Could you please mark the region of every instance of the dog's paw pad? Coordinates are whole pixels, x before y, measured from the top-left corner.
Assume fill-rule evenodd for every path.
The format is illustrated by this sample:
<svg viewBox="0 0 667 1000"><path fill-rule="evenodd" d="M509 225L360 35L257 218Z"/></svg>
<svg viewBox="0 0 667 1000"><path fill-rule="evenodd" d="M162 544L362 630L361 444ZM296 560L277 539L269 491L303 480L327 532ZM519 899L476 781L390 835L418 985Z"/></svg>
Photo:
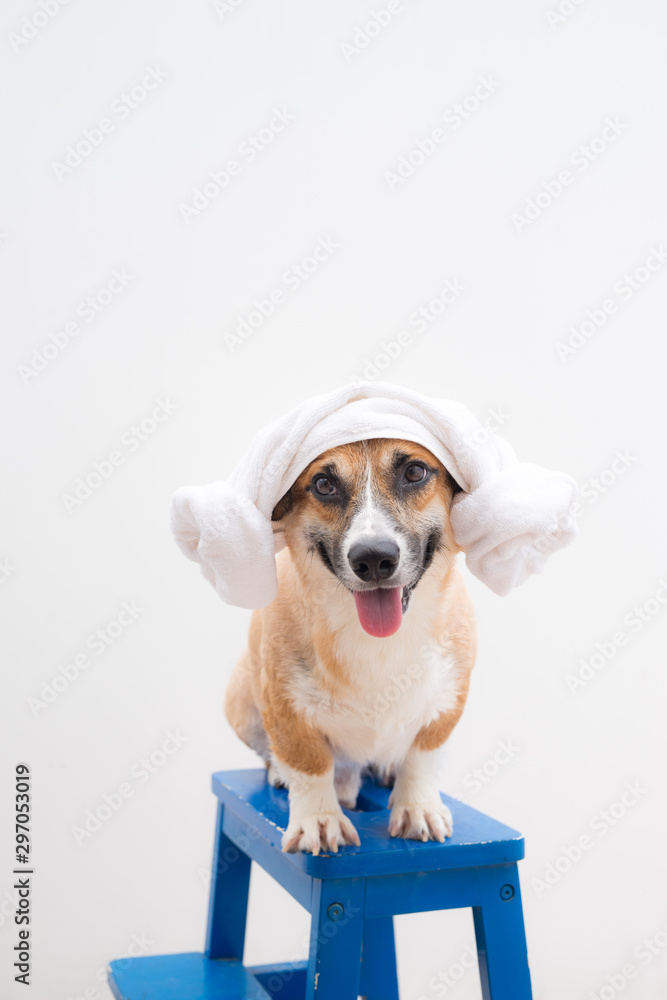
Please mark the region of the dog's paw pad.
<svg viewBox="0 0 667 1000"><path fill-rule="evenodd" d="M321 850L336 853L339 846L349 845L360 846L359 836L354 826L344 814L340 813L320 813L301 819L291 820L282 838L282 848L284 852L293 853L300 850L317 855Z"/></svg>
<svg viewBox="0 0 667 1000"><path fill-rule="evenodd" d="M447 806L438 799L426 802L412 802L403 804L399 802L393 805L389 822L389 832L392 837L399 837L424 841L431 839L443 843L446 837L451 837L453 830L453 822L451 813Z"/></svg>

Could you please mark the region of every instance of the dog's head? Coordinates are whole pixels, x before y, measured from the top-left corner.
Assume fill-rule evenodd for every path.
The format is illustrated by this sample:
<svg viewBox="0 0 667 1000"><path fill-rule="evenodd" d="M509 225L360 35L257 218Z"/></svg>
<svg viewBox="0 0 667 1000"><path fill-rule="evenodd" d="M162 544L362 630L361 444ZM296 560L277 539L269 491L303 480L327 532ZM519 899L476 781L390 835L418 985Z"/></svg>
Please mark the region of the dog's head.
<svg viewBox="0 0 667 1000"><path fill-rule="evenodd" d="M381 638L397 632L414 590L437 556L444 554L449 561L457 551L449 516L454 493L459 489L442 464L424 447L404 440L374 439L331 448L309 464L274 509L271 520L284 526L286 541L296 559L304 564L307 556L315 558L353 595L360 623L367 633Z"/></svg>

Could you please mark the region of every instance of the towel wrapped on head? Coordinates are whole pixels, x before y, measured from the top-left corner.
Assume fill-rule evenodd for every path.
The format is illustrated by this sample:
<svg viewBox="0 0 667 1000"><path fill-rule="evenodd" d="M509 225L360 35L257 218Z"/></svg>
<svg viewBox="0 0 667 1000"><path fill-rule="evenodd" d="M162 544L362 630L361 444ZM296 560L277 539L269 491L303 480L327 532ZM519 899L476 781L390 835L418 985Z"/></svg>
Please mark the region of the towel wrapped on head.
<svg viewBox="0 0 667 1000"><path fill-rule="evenodd" d="M260 608L274 600L278 589L275 555L284 542L270 521L274 507L309 463L331 447L374 438L406 439L426 447L444 465L461 489L454 497L451 520L456 540L463 551L470 571L501 597L543 568L547 557L570 542L577 532L572 510L578 488L570 476L518 461L507 441L489 433L465 407L455 402L430 398L389 383L360 383L311 398L257 433L245 454L225 482L180 488L172 499L171 526L177 544L188 558L200 563L202 572L226 603L246 608Z"/></svg>

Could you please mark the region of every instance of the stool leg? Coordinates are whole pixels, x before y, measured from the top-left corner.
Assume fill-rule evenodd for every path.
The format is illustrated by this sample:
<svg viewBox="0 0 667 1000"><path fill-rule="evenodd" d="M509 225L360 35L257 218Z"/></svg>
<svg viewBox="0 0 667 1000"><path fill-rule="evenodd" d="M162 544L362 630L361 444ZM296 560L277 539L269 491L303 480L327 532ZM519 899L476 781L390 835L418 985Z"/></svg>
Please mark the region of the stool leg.
<svg viewBox="0 0 667 1000"><path fill-rule="evenodd" d="M532 994L519 881L517 865L513 864L499 869L489 869L479 874L482 884L482 905L473 908L473 912L483 999L488 1000L532 1000Z"/></svg>
<svg viewBox="0 0 667 1000"><path fill-rule="evenodd" d="M306 992L306 1000L357 1000L359 992L361 956L364 921L364 879L328 880L313 879L312 918Z"/></svg>
<svg viewBox="0 0 667 1000"><path fill-rule="evenodd" d="M394 937L393 917L387 916L364 920L360 988L360 995L366 1000L399 1000Z"/></svg>
<svg viewBox="0 0 667 1000"><path fill-rule="evenodd" d="M223 808L222 803L218 803L211 877L205 953L208 959L235 958L242 960L244 944L251 860L222 832Z"/></svg>

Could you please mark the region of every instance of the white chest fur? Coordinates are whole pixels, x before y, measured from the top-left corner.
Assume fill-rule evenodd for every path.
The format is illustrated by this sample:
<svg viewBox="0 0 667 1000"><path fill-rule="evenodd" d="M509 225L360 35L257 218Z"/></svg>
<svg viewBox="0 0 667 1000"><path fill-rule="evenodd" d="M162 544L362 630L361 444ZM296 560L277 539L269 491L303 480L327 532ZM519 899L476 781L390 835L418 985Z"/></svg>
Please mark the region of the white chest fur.
<svg viewBox="0 0 667 1000"><path fill-rule="evenodd" d="M352 761L362 764L373 763L382 768L396 767L403 761L418 731L441 714L454 709L460 684L460 673L448 642L440 644L431 639L434 603L424 594L410 607L398 632L387 638L375 638L364 633L349 609L335 603L327 611L336 638L334 651L342 669L333 689L324 665L317 663L294 678L292 693L295 705L330 742L337 761Z"/></svg>

